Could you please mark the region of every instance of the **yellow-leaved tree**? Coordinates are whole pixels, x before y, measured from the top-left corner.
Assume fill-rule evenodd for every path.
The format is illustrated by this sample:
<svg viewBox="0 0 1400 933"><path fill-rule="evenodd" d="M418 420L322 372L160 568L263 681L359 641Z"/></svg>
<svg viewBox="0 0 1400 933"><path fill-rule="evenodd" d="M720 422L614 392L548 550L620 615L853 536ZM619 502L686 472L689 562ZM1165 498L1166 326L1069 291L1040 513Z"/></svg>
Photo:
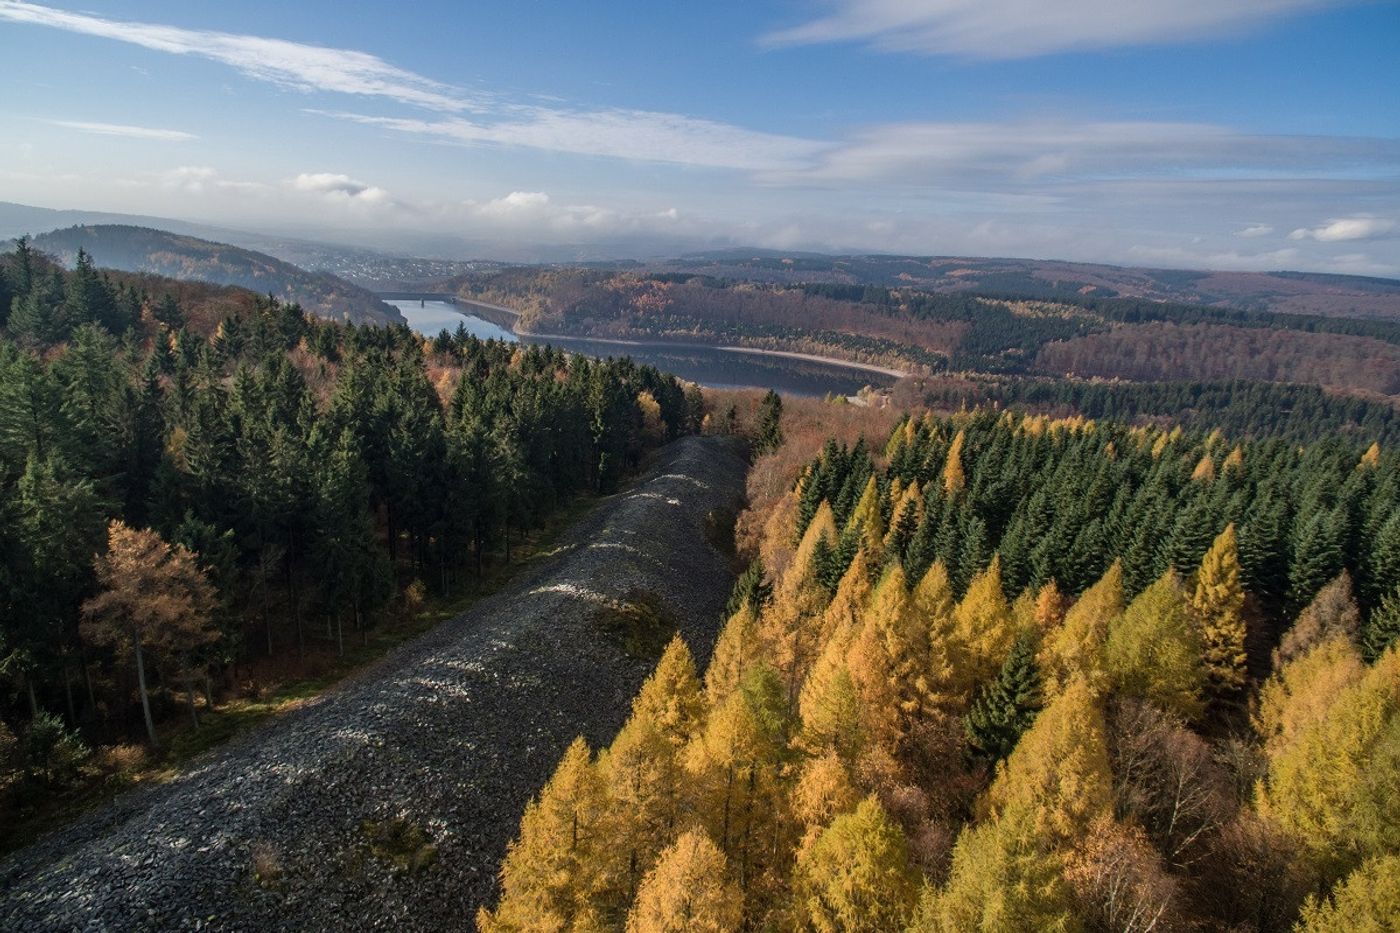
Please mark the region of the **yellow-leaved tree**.
<svg viewBox="0 0 1400 933"><path fill-rule="evenodd" d="M854 811L837 816L819 836L799 853L793 881L793 912L799 928L824 933L878 933L905 928L919 895L919 876L911 865L904 833L891 821L875 798L867 796Z"/></svg>
<svg viewBox="0 0 1400 933"><path fill-rule="evenodd" d="M855 761L865 745L864 708L846 659L851 637L839 635L830 640L803 685L800 696L799 711L802 723L799 743L810 754L819 754L830 751L848 762Z"/></svg>
<svg viewBox="0 0 1400 933"><path fill-rule="evenodd" d="M697 675L693 656L682 638L677 633L667 646L655 670L644 683L633 703L633 715L648 715L676 749L689 743L702 725L706 711L706 701Z"/></svg>
<svg viewBox="0 0 1400 933"><path fill-rule="evenodd" d="M962 462L962 453L965 442L965 431L960 429L955 436L949 448L942 474L942 482L945 495L951 498L957 495L964 489L966 482L964 468Z"/></svg>
<svg viewBox="0 0 1400 933"><path fill-rule="evenodd" d="M833 751L828 751L816 757L808 758L802 765L792 793L793 816L804 825L804 846L809 843L838 815L854 809L861 799L852 777L848 764Z"/></svg>
<svg viewBox="0 0 1400 933"><path fill-rule="evenodd" d="M712 838L729 860L730 870L743 896L746 921L757 922L772 906L773 894L785 884L797 830L788 808L788 748L792 730L785 687L772 669L761 665L749 672L740 687L709 715L704 729L687 750L685 764L698 814Z"/></svg>
<svg viewBox="0 0 1400 933"><path fill-rule="evenodd" d="M876 478L873 474L867 481L861 497L847 522L847 533L855 532L859 537L859 548L865 551L873 563L878 565L881 561L883 543L886 533Z"/></svg>
<svg viewBox="0 0 1400 933"><path fill-rule="evenodd" d="M973 685L986 682L999 670L1015 638L1016 630L1009 604L1003 592L1000 557L996 554L987 568L975 575L954 614L954 631L965 652L966 680Z"/></svg>
<svg viewBox="0 0 1400 933"><path fill-rule="evenodd" d="M912 610L903 569L896 562L885 575L873 594L864 622L848 652L849 671L860 697L867 739L894 753L910 733L913 724L926 711L929 692L926 676L928 664L928 631Z"/></svg>
<svg viewBox="0 0 1400 933"><path fill-rule="evenodd" d="M1199 628L1175 572L1169 571L1135 598L1122 615L1110 627L1103 654L1106 673L1113 687L1121 692L1146 699L1175 712L1187 719L1195 719L1202 710L1202 696L1205 684L1205 670L1201 656Z"/></svg>
<svg viewBox="0 0 1400 933"><path fill-rule="evenodd" d="M627 921L627 933L732 933L742 927L742 898L738 889L729 878L727 861L724 855L703 831L693 830L684 833L661 855L642 883Z"/></svg>
<svg viewBox="0 0 1400 933"><path fill-rule="evenodd" d="M1335 635L1285 664L1262 685L1254 718L1255 729L1262 739L1267 752L1272 755L1290 746L1302 732L1322 720L1336 698L1344 691L1361 680L1367 669L1358 649L1349 639Z"/></svg>
<svg viewBox="0 0 1400 933"><path fill-rule="evenodd" d="M476 922L481 933L531 933L542 930L580 930L603 929L603 909L599 902L619 872L608 831L611 814L605 784L582 737L572 743L538 798L528 803L522 819L519 838L510 844L501 872L502 897L494 911L480 910Z"/></svg>
<svg viewBox="0 0 1400 933"><path fill-rule="evenodd" d="M757 647L758 631L758 619L752 606L746 603L727 620L718 637L705 676L705 693L709 708L716 708L732 693L737 690L745 675L759 659Z"/></svg>
<svg viewBox="0 0 1400 933"><path fill-rule="evenodd" d="M800 683L820 649L820 627L827 596L818 579L816 559L822 548L829 553L836 549L838 538L833 513L829 503L823 501L804 533L791 563L775 591L773 600L759 617L758 638L762 656L781 676L788 689L790 700L795 701Z"/></svg>
<svg viewBox="0 0 1400 933"><path fill-rule="evenodd" d="M1357 682L1339 692L1322 717L1300 728L1290 742L1277 744L1270 755L1267 774L1255 794L1259 813L1289 833L1309 856L1310 865L1322 881L1332 881L1357 867L1365 858L1400 851L1400 811L1394 804L1400 797L1400 651L1391 648Z"/></svg>
<svg viewBox="0 0 1400 933"><path fill-rule="evenodd" d="M1245 686L1247 677L1245 644L1246 632L1243 614L1245 595L1240 581L1241 571L1235 527L1231 522L1208 549L1195 576L1191 605L1201 627L1201 649L1207 677L1206 688L1211 697L1218 700L1227 700L1238 696Z"/></svg>
<svg viewBox="0 0 1400 933"><path fill-rule="evenodd" d="M966 649L957 625L956 602L947 570L942 560L935 560L911 593L911 613L914 621L926 631L928 653L925 668L929 703L937 710L952 712L963 707L975 684L970 678L966 658Z"/></svg>
<svg viewBox="0 0 1400 933"><path fill-rule="evenodd" d="M1303 906L1296 933L1392 933L1400 928L1400 855L1392 854L1374 858L1365 862L1338 884L1328 897L1320 899L1313 894Z"/></svg>
<svg viewBox="0 0 1400 933"><path fill-rule="evenodd" d="M1125 605L1121 562L1115 561L1101 578L1081 595L1064 615L1063 624L1049 632L1043 640L1038 660L1044 690L1047 696L1055 695L1076 676L1084 676L1095 688L1103 682L1103 651L1111 626L1124 613Z"/></svg>

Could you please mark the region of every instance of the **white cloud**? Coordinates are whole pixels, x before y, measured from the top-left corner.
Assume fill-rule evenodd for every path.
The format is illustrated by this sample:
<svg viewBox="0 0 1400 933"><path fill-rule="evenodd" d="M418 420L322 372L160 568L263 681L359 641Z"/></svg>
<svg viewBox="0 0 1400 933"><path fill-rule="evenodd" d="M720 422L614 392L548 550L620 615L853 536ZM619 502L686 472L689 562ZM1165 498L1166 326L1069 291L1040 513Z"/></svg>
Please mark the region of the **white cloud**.
<svg viewBox="0 0 1400 933"><path fill-rule="evenodd" d="M347 175L331 173L303 173L288 181L289 186L296 191L321 196L333 201L352 202L363 204L385 204L391 202L392 198L387 190L357 180Z"/></svg>
<svg viewBox="0 0 1400 933"><path fill-rule="evenodd" d="M459 143L515 146L580 155L756 171L771 171L799 168L827 147L823 143L787 136L757 132L732 125L670 113L619 109L579 111L531 106L512 106L490 119L453 118L430 120L379 117L353 113L314 111L321 114L407 134L443 139Z"/></svg>
<svg viewBox="0 0 1400 933"><path fill-rule="evenodd" d="M871 127L824 151L812 165L768 174L768 181L813 184L864 181L911 185L987 184L1046 189L1056 183L1079 180L1157 177L1176 179L1216 178L1233 180L1325 171L1329 173L1380 168L1390 171L1400 168L1400 140L1338 137L1249 135L1214 124L1137 121L1038 120L996 123L902 123Z"/></svg>
<svg viewBox="0 0 1400 933"><path fill-rule="evenodd" d="M1332 219L1320 226L1313 228L1297 228L1289 234L1289 239L1294 240L1312 239L1323 242L1337 242L1376 239L1389 236L1396 232L1399 225L1393 220L1375 217L1360 216L1358 217Z"/></svg>
<svg viewBox="0 0 1400 933"><path fill-rule="evenodd" d="M1020 58L1063 51L1127 46L1220 37L1288 16L1340 4L1345 0L1085 0L831 0L829 15L767 35L763 41L776 45L858 41L886 50L956 55L992 59Z"/></svg>
<svg viewBox="0 0 1400 933"><path fill-rule="evenodd" d="M125 42L156 51L201 57L229 65L251 78L302 91L316 90L386 98L435 110L460 111L471 109L472 103L450 87L388 63L371 54L267 38L109 19L84 13L74 13L16 0L0 0L0 20L38 25Z"/></svg>
<svg viewBox="0 0 1400 933"><path fill-rule="evenodd" d="M1237 231L1235 235L1242 238L1257 238L1267 236L1273 233L1275 229L1271 224L1252 224L1244 228Z"/></svg>
<svg viewBox="0 0 1400 933"><path fill-rule="evenodd" d="M190 133L176 130L152 128L130 125L80 121L60 120L47 120L51 125L92 134L158 141L177 142L194 140L198 137Z"/></svg>

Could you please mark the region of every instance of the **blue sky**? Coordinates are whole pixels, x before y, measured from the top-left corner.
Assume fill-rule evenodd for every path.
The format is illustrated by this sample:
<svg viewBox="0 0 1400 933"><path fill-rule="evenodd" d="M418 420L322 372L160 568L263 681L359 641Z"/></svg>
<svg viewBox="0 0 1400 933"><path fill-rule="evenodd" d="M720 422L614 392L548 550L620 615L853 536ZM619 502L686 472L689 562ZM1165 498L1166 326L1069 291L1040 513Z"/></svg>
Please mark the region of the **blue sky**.
<svg viewBox="0 0 1400 933"><path fill-rule="evenodd" d="M1400 276L1400 3L1334 0L832 0L695 4L464 3L106 2L95 9L0 0L0 50L7 64L7 91L0 101L0 199L51 207L138 212L256 229L369 241L391 249L411 233L460 237L463 255L517 254L532 244L577 244L581 254L658 254L708 245L1062 258L1179 267L1303 269Z"/></svg>

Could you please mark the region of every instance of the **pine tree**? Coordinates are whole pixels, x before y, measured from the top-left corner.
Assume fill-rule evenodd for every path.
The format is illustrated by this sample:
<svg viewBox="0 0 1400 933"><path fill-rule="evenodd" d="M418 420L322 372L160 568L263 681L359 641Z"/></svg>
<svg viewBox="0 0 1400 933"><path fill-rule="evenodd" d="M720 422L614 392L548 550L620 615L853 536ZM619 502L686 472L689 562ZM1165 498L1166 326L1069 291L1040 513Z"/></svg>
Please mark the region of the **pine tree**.
<svg viewBox="0 0 1400 933"><path fill-rule="evenodd" d="M735 933L742 927L742 895L728 877L728 863L724 855L704 833L692 830L684 833L663 853L643 882L627 921L627 933Z"/></svg>
<svg viewBox="0 0 1400 933"><path fill-rule="evenodd" d="M824 933L877 933L904 928L918 897L918 876L910 864L905 837L872 796L861 802L854 812L838 815L828 828L799 854L794 878L793 905L799 927Z"/></svg>
<svg viewBox="0 0 1400 933"><path fill-rule="evenodd" d="M996 679L984 688L970 707L964 723L969 743L980 757L992 763L1003 760L1011 753L1020 737L1031 725L1042 706L1040 679L1035 659L1039 638L1033 630L1023 630L1014 644Z"/></svg>
<svg viewBox="0 0 1400 933"><path fill-rule="evenodd" d="M1243 611L1245 595L1241 586L1235 526L1231 522L1217 538L1205 555L1196 573L1191 605L1201 627L1202 655L1206 671L1208 694L1216 700L1228 700L1237 696L1245 685L1247 676Z"/></svg>
<svg viewBox="0 0 1400 933"><path fill-rule="evenodd" d="M767 578L761 559L755 558L737 579L725 610L725 618L731 617L743 607L747 605L756 615L772 600L773 588Z"/></svg>

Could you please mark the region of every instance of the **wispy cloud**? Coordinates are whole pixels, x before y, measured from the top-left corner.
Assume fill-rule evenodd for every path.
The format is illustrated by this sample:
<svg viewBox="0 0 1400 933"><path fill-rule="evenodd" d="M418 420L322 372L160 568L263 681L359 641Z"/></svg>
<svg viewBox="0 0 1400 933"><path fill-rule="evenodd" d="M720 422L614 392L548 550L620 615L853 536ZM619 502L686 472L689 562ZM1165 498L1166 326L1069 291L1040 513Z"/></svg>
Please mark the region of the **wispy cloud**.
<svg viewBox="0 0 1400 933"><path fill-rule="evenodd" d="M69 12L18 0L0 0L0 20L37 25L125 42L156 51L201 57L229 65L251 78L302 91L324 91L383 98L435 110L465 111L477 106L461 92L363 52L323 47L276 39L110 19L84 13Z"/></svg>
<svg viewBox="0 0 1400 933"><path fill-rule="evenodd" d="M353 113L314 111L323 115L404 133L468 144L516 146L581 155L755 171L773 171L800 168L829 146L820 142L750 130L728 124L669 113L619 109L580 111L530 106L512 106L489 119L450 118L434 120L381 117Z"/></svg>
<svg viewBox="0 0 1400 933"><path fill-rule="evenodd" d="M1275 228L1270 224L1252 224L1237 231L1235 235L1242 238L1256 238L1268 236L1274 233Z"/></svg>
<svg viewBox="0 0 1400 933"><path fill-rule="evenodd" d="M382 188L359 181L345 174L327 173L301 173L287 183L294 191L321 196L330 200L372 205L390 203L392 199L388 191Z"/></svg>
<svg viewBox="0 0 1400 933"><path fill-rule="evenodd" d="M151 128L131 125L65 120L45 120L52 125L95 135L114 136L157 141L176 142L189 141L197 139L196 135L178 130Z"/></svg>
<svg viewBox="0 0 1400 933"><path fill-rule="evenodd" d="M1299 13L1344 4L1345 0L1085 0L830 0L831 13L805 23L768 34L763 40L770 45L793 45L857 41L885 50L997 59L1020 58L1064 51L1107 48L1220 37Z"/></svg>
<svg viewBox="0 0 1400 933"><path fill-rule="evenodd" d="M1011 189L1041 189L1071 181L1158 178L1178 180L1271 178L1311 173L1364 176L1400 172L1400 140L1368 138L1252 135L1214 124L1132 121L1015 121L994 123L905 123L872 127L828 148L811 166L767 176L770 182L843 185L861 181L914 186L989 185Z"/></svg>
<svg viewBox="0 0 1400 933"><path fill-rule="evenodd" d="M1298 228L1289 233L1289 239L1297 241L1311 239L1323 242L1341 242L1376 239L1390 236L1400 231L1400 225L1393 220L1368 216L1332 219L1315 228Z"/></svg>

